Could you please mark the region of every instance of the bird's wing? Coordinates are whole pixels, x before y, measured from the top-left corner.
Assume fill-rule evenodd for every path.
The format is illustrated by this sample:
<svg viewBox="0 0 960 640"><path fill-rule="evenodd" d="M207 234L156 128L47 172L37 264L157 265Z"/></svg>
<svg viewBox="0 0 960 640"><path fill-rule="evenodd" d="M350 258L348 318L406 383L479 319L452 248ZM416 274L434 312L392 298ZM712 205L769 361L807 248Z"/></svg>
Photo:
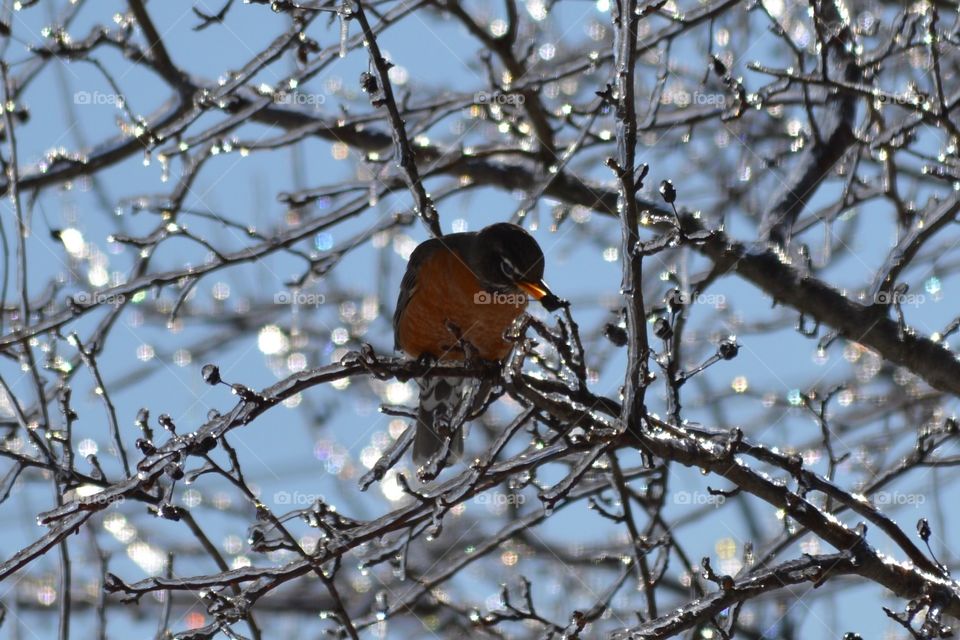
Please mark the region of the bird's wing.
<svg viewBox="0 0 960 640"><path fill-rule="evenodd" d="M445 249L444 242L436 238L432 238L417 246L411 254L406 271L402 279L397 303L393 319L393 323L395 342L395 349L400 350L399 339L399 333L400 321L405 310L416 289L418 274L423 263L438 250Z"/></svg>

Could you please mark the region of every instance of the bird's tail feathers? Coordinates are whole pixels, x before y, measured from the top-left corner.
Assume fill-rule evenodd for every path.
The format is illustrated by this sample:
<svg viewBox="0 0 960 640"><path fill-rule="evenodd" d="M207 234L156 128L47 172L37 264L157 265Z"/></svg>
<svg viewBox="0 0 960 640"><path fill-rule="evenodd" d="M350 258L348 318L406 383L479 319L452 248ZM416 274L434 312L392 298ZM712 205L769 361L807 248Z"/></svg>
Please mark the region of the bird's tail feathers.
<svg viewBox="0 0 960 640"><path fill-rule="evenodd" d="M417 423L413 446L413 461L418 467L418 474L422 480L432 480L451 461L459 460L463 455L466 421L484 400L489 393L489 386L469 377L429 377L419 381L420 397L417 413Z"/></svg>

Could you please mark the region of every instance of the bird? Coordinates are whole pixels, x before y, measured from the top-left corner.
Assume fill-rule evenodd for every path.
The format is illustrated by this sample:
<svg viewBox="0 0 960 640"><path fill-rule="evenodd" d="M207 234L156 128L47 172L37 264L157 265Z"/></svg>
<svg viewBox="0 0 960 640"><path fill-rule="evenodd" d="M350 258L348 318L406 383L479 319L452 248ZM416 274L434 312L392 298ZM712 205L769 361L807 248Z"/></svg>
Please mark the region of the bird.
<svg viewBox="0 0 960 640"><path fill-rule="evenodd" d="M452 233L429 239L418 245L411 254L401 285L393 321L395 348L411 358L442 362L454 362L475 359L490 362L502 362L509 354L513 345L504 334L525 310L530 298L538 301L551 312L565 303L554 295L544 281L545 256L536 239L520 226L510 223L495 223L474 232ZM462 426L467 416L481 406L491 388L466 378L431 376L417 380L420 390L413 447L413 460L420 468L420 477L436 475L423 470L429 463L438 473L451 455L455 460L462 456L464 435Z"/></svg>

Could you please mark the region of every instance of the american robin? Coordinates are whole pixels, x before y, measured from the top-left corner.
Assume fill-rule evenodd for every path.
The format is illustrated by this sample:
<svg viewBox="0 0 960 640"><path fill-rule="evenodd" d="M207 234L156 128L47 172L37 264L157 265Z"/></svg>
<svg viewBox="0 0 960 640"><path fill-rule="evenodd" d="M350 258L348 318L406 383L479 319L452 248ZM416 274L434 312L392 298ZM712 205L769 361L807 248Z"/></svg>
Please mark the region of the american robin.
<svg viewBox="0 0 960 640"><path fill-rule="evenodd" d="M507 357L512 345L503 335L527 307L528 297L539 301L551 311L561 304L543 281L544 255L536 240L520 226L499 222L476 232L454 233L422 242L412 253L401 286L394 318L395 346L413 358L430 358L439 361L458 361L469 357L498 362ZM419 381L421 387L414 444L413 458L416 465L424 465L440 452L445 454L436 463L441 469L449 453L458 458L463 450L462 424L479 396L481 402L485 399L475 382L464 378L432 377Z"/></svg>

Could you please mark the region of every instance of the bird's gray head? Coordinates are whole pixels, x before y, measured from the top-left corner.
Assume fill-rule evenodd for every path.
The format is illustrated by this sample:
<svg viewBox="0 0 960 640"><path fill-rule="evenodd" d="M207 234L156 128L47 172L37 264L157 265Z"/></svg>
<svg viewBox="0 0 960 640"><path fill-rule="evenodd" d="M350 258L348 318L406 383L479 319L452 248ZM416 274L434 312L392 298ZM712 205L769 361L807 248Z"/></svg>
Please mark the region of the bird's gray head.
<svg viewBox="0 0 960 640"><path fill-rule="evenodd" d="M472 260L472 266L484 286L496 291L522 291L537 301L550 292L543 282L544 270L544 255L536 240L520 226L509 223L497 223L484 228L477 233Z"/></svg>

